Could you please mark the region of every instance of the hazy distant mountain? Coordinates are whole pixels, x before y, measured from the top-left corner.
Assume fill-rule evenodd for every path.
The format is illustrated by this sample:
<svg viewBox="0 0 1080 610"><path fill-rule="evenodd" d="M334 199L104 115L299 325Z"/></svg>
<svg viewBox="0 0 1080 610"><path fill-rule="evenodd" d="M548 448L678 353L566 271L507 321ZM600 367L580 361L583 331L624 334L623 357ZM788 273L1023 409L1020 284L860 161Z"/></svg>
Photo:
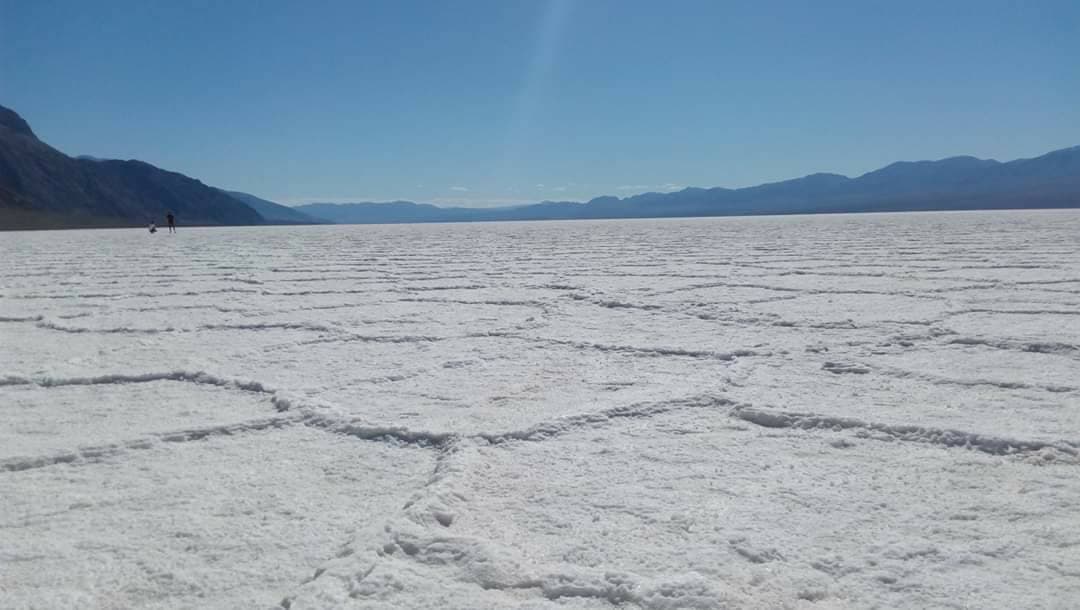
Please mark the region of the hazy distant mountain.
<svg viewBox="0 0 1080 610"><path fill-rule="evenodd" d="M316 203L290 208L244 193L222 191L178 173L166 171L143 162L68 156L40 141L29 126L16 112L0 105L0 229L139 225L160 220L172 210L182 225L300 224L317 222L364 223L462 222L467 221L625 218L930 210L1080 208L1080 146L1006 163L959 156L937 161L899 162L855 178L825 173L740 189L691 188L669 193L646 193L624 198L601 196L585 203L548 201L530 205L496 208L461 208L409 202L332 204Z"/></svg>
<svg viewBox="0 0 1080 610"><path fill-rule="evenodd" d="M577 218L572 211L560 216L556 211L561 209L576 210L582 208L583 204L574 202L546 202L519 207L485 208L441 207L431 204L402 201L384 203L315 203L302 205L295 208L311 216L331 222L345 224L377 224L400 223L487 221L494 220L520 220L562 218Z"/></svg>
<svg viewBox="0 0 1080 610"><path fill-rule="evenodd" d="M352 223L411 222L433 222L458 220L455 208L442 208L429 204L421 204L410 202L398 201L383 203L347 203L343 204L321 203L314 203L297 206L293 208L310 216L331 222L347 224Z"/></svg>
<svg viewBox="0 0 1080 610"><path fill-rule="evenodd" d="M184 175L160 169L144 162L113 160L72 158L38 140L28 124L14 111L0 106L0 228L47 228L97 226L130 226L163 221L165 214L172 210L181 224L226 225L263 224L264 220L255 210L225 193Z"/></svg>
<svg viewBox="0 0 1080 610"><path fill-rule="evenodd" d="M312 217L296 209L254 196L250 194L237 191L224 191L229 195L247 205L257 212L270 224L324 224L328 221Z"/></svg>
<svg viewBox="0 0 1080 610"><path fill-rule="evenodd" d="M826 173L739 189L711 188L688 188L674 193L646 193L625 198L599 197L586 203L546 202L533 205L486 209L448 208L410 202L306 205L298 208L313 216L335 222L354 223L439 222L498 220L670 217L887 211L1055 208L1080 207L1080 146L1055 151L1034 159L1022 159L1005 163L968 157L954 157L936 161L898 162L855 178Z"/></svg>

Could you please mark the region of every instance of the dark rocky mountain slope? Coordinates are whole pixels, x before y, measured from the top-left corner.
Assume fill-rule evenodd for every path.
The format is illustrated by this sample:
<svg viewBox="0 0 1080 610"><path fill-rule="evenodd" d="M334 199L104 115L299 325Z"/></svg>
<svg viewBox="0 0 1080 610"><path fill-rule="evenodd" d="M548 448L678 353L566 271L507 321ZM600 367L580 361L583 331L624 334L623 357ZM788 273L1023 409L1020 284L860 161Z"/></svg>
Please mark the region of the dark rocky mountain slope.
<svg viewBox="0 0 1080 610"><path fill-rule="evenodd" d="M136 160L102 160L70 157L39 140L25 121L14 111L0 106L0 228L56 228L90 226L129 226L146 224L152 221L162 223L166 213L172 211L183 225L239 225L264 224L264 218L249 206L224 192L206 185L195 179Z"/></svg>

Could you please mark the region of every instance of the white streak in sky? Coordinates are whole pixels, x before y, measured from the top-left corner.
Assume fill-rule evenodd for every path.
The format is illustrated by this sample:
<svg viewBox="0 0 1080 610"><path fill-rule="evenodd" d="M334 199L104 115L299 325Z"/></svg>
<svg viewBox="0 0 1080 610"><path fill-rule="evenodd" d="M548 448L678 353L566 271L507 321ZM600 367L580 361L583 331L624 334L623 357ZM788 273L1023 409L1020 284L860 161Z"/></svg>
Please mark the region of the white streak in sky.
<svg viewBox="0 0 1080 610"><path fill-rule="evenodd" d="M517 96L507 135L502 172L504 178L518 170L522 155L532 144L531 132L538 110L543 102L545 90L555 65L556 58L572 6L573 0L549 0L539 24L532 59L523 84Z"/></svg>

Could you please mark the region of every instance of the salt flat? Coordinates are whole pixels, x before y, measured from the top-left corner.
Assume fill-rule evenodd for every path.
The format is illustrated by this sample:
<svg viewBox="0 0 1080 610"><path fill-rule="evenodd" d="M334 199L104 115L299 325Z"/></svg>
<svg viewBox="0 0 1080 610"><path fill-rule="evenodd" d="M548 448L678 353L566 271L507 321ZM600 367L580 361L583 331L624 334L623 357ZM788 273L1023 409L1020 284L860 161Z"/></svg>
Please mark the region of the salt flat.
<svg viewBox="0 0 1080 610"><path fill-rule="evenodd" d="M132 230L0 233L0 606L7 608L1076 608L1080 596L1080 211L1049 211L492 224L186 229L175 235Z"/></svg>

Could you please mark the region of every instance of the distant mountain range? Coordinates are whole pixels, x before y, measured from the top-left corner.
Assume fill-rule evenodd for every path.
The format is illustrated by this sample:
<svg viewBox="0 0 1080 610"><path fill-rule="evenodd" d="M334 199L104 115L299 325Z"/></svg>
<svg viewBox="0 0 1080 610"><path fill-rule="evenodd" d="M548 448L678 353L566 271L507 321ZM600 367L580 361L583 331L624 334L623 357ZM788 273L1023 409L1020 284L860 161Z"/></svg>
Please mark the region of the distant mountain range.
<svg viewBox="0 0 1080 610"><path fill-rule="evenodd" d="M815 174L791 180L738 189L691 188L669 193L647 193L625 198L599 197L586 202L545 202L501 208L463 208L399 201L384 203L314 203L291 208L249 194L215 188L189 177L135 160L114 160L85 156L72 158L40 141L29 126L16 112L0 105L0 229L132 226L161 221L170 210L183 225L241 225L339 223L396 223L668 217L936 210L1080 208L1080 145L1034 158L1003 162L958 156L937 161L899 162L855 178L834 174Z"/></svg>
<svg viewBox="0 0 1080 610"><path fill-rule="evenodd" d="M237 191L224 191L230 196L244 203L256 211L270 224L322 224L331 223L331 221L318 219L308 215L296 209L254 196L250 194Z"/></svg>
<svg viewBox="0 0 1080 610"><path fill-rule="evenodd" d="M1021 159L1005 163L971 157L954 157L936 161L899 162L855 178L822 173L785 181L738 189L714 188L689 188L673 193L649 193L623 198L599 197L586 202L544 202L531 205L487 209L443 207L400 201L385 203L309 204L296 207L309 215L337 223L384 223L518 220L632 218L901 211L1055 208L1080 208L1080 146L1055 151L1033 159Z"/></svg>

